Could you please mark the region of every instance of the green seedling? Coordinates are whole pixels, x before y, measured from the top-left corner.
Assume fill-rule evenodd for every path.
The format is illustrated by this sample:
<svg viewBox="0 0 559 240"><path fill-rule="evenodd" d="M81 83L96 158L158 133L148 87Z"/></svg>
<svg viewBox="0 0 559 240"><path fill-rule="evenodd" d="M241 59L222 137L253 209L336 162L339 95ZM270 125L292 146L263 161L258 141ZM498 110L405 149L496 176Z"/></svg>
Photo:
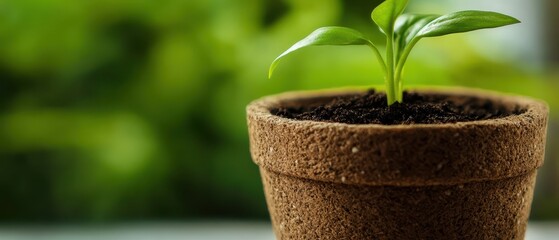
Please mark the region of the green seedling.
<svg viewBox="0 0 559 240"><path fill-rule="evenodd" d="M500 27L521 22L515 18L499 13L494 12L470 10L457 12L445 15L421 14L402 14L409 0L386 0L373 10L371 15L372 19L386 37L386 51L384 57L376 46L363 34L353 29L334 26L319 28L284 52L274 60L269 69L269 79L282 58L295 51L308 46L333 45L365 45L370 47L378 60L385 75L385 82L388 105L403 101L403 88L402 73L407 59L412 49L422 38L433 37L482 29Z"/></svg>

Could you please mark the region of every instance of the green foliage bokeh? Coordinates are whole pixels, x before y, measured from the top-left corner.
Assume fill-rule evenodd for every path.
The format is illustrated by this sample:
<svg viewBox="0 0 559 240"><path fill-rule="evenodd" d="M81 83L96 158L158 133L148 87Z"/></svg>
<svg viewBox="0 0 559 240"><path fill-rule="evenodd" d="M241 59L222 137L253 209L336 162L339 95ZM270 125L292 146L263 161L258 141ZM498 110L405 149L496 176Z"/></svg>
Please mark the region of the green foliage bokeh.
<svg viewBox="0 0 559 240"><path fill-rule="evenodd" d="M272 81L266 79L268 66L277 54L317 27L329 25L342 25L355 27L377 40L381 38L368 19L370 9L381 1L297 0L160 0L79 1L57 0L23 0L0 2L0 216L0 221L9 222L53 221L58 222L164 219L235 218L266 219L267 213L257 168L250 159L244 108L252 99L282 91L354 86L382 85L382 75L367 47L317 49L295 54L281 65ZM411 58L407 70L407 85L451 85L474 86L536 96L547 100L555 110L559 103L546 76L526 73L514 67L514 63L496 62L483 58L460 38L421 45Z"/></svg>

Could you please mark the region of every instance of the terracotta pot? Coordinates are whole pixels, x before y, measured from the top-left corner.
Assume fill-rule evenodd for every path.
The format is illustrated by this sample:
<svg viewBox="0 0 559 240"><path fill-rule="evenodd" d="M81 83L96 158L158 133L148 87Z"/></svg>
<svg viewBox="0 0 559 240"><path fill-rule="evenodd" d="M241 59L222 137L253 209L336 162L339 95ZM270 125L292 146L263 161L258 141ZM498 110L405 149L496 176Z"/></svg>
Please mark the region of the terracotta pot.
<svg viewBox="0 0 559 240"><path fill-rule="evenodd" d="M524 113L497 119L447 124L385 125L359 125L293 120L271 115L270 109L280 106L310 106L326 102L336 96L359 93L355 91L323 92L296 92L267 97L252 102L247 108L252 159L260 168L268 206L277 239L523 239L530 210L537 169L543 164L548 109L545 103L527 98L468 89L440 90L418 91L427 94L444 94L458 103L473 98L486 99L510 109L521 108Z"/></svg>

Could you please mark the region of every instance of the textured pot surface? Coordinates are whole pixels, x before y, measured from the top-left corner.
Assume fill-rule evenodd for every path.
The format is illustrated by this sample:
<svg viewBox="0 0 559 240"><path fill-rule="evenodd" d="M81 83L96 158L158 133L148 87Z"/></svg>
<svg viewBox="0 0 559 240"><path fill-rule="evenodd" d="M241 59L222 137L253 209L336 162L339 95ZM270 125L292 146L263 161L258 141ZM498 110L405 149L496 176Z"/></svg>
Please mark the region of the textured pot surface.
<svg viewBox="0 0 559 240"><path fill-rule="evenodd" d="M247 108L252 158L260 166L268 204L276 234L279 239L423 239L523 239L535 181L536 169L543 164L548 107L541 102L522 97L506 96L483 91L459 89L441 92L431 91L425 93L446 95L458 103L474 98L487 99L510 110L521 108L524 113L497 119L449 124L383 125L360 125L292 120L271 115L270 109L281 106L306 106L320 104L340 95L355 94L358 92L336 92L290 93L263 98L252 103Z"/></svg>

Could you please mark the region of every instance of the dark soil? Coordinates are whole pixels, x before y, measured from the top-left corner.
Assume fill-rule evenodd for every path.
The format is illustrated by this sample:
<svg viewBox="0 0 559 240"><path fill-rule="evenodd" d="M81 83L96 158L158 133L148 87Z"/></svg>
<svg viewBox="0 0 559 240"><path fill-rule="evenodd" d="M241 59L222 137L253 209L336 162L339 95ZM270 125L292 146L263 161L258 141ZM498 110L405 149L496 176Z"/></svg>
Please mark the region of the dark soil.
<svg viewBox="0 0 559 240"><path fill-rule="evenodd" d="M513 111L507 110L502 106L498 106L490 101L471 98L460 104L455 103L448 98L442 95L426 95L404 92L404 99L403 103L396 103L388 107L385 94L371 90L363 95L355 95L339 97L324 105L313 107L292 107L272 109L271 113L278 116L300 120L306 120L355 124L382 124L386 125L407 124L431 124L450 123L491 119L505 117L514 114L520 114L522 111L518 108Z"/></svg>

